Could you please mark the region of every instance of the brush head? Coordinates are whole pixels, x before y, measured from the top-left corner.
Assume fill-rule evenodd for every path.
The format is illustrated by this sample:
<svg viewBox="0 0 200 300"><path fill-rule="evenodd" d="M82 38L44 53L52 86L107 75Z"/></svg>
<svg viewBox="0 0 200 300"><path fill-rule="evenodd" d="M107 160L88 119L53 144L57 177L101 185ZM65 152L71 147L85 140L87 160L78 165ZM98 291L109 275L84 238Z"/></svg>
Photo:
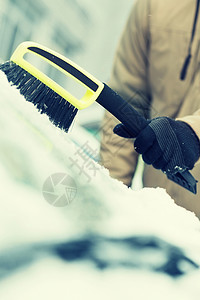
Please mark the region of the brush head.
<svg viewBox="0 0 200 300"><path fill-rule="evenodd" d="M16 87L25 98L29 102L33 103L41 114L46 114L54 125L67 132L76 115L78 109L74 107L71 103L67 102L65 99L35 77L12 61L8 61L0 65L0 69L5 73L9 82Z"/></svg>
<svg viewBox="0 0 200 300"><path fill-rule="evenodd" d="M9 82L16 86L27 101L32 102L38 109L41 114L46 114L52 123L67 132L78 110L86 108L92 104L97 99L104 87L104 84L73 62L62 55L48 48L36 43L29 41L20 44L13 53L9 61L1 65L0 68L6 75ZM70 78L85 88L85 94L79 99L70 93L68 90L52 79L46 74L41 71L31 63L27 61L25 55L30 54L37 57L65 75L65 76Z"/></svg>

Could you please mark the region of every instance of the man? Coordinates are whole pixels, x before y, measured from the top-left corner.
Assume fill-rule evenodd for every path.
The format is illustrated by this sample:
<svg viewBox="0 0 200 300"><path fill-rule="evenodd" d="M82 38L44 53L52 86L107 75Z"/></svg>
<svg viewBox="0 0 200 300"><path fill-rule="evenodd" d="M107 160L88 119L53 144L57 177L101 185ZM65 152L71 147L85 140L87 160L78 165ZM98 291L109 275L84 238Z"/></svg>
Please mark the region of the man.
<svg viewBox="0 0 200 300"><path fill-rule="evenodd" d="M200 165L198 161L200 153L199 139L200 133L200 17L198 21L200 0L195 1L187 0L136 0L120 40L116 53L111 78L109 82L110 87L119 93L122 97L147 118L153 119L135 140L135 151L133 145L133 139L123 139L131 136L123 126L119 125L115 128L119 121L106 111L103 122L100 156L105 167L109 169L111 176L120 180L130 187L140 153L146 163L143 177L144 187L164 187L177 204L193 212L200 218L200 185L198 184L199 192L196 196L169 180L163 172L169 172L174 173L182 168L191 169L194 177L200 182ZM165 115L169 118L161 118Z"/></svg>

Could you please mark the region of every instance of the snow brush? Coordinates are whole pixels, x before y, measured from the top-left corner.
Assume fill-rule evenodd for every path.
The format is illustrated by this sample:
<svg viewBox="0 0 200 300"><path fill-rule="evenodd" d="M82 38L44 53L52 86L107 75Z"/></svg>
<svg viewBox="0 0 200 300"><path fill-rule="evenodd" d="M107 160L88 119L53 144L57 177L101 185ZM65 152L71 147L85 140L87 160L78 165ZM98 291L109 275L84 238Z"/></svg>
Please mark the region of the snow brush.
<svg viewBox="0 0 200 300"><path fill-rule="evenodd" d="M130 105L107 85L98 80L90 74L69 59L54 51L34 42L22 42L17 48L12 55L10 60L0 65L0 69L5 73L9 82L16 86L27 101L32 102L37 108L41 114L45 113L49 118L52 123L67 132L78 110L84 109L88 107L96 101L113 115L121 122L125 125L128 131L136 136L144 128L148 125L148 121L142 116ZM86 89L84 96L79 100L64 88L46 75L37 68L27 61L24 57L28 53L38 56L49 64L77 82ZM166 174L168 178L196 195L197 192L195 179L188 170L174 174Z"/></svg>

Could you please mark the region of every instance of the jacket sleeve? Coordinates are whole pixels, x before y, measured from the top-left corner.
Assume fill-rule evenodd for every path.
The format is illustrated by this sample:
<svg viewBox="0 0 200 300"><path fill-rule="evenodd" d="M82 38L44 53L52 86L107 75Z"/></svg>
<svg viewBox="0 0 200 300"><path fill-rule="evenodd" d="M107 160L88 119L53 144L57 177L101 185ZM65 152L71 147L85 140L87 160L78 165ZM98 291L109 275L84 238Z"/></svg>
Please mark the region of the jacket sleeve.
<svg viewBox="0 0 200 300"><path fill-rule="evenodd" d="M148 29L149 7L149 0L135 0L133 7L121 36L116 52L110 79L108 85L117 92L138 111L146 117L148 117L150 98L147 76L148 72L148 61L149 33ZM133 141L129 139L124 139L114 134L113 131L114 126L120 122L109 113L105 111L105 115L102 124L101 137L100 158L103 165L109 169L111 176L120 180L130 187L134 173L138 156L134 150Z"/></svg>

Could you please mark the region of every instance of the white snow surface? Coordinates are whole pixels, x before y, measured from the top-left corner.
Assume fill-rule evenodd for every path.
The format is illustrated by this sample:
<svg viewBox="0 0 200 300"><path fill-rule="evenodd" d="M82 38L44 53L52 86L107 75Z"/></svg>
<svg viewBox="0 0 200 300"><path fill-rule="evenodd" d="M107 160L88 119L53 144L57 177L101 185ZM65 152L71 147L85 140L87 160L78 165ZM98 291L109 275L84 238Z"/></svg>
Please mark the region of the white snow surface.
<svg viewBox="0 0 200 300"><path fill-rule="evenodd" d="M200 223L194 214L176 205L164 189L145 188L138 191L134 191L109 176L108 171L89 158L87 162L96 167L95 171L88 168L86 177L75 165L71 165L71 159L77 159L77 154L85 142L93 149L98 148L98 144L94 138L77 126L76 121L77 115L69 133L65 133L50 123L48 116L39 114L33 104L29 103L21 96L16 88L8 83L5 75L0 71L0 167L1 189L0 232L0 254L11 249L39 243L45 243L67 241L89 234L111 238L124 238L132 236L154 236L182 249L196 264L200 264ZM32 264L18 270L0 281L0 299L4 300L61 299L159 299L199 299L200 287L200 271L195 269L175 279L163 273L154 272L146 269L128 269L122 267L101 271L93 267L91 263L83 261L65 262L51 255L45 255ZM55 173L66 173L75 179L77 186L77 195L71 204L60 208L52 206L43 198L42 191L43 184L47 177ZM100 251L101 255L112 258L125 255L119 249L104 246ZM158 256L151 256L155 262L163 257ZM152 254L147 252L147 258Z"/></svg>

